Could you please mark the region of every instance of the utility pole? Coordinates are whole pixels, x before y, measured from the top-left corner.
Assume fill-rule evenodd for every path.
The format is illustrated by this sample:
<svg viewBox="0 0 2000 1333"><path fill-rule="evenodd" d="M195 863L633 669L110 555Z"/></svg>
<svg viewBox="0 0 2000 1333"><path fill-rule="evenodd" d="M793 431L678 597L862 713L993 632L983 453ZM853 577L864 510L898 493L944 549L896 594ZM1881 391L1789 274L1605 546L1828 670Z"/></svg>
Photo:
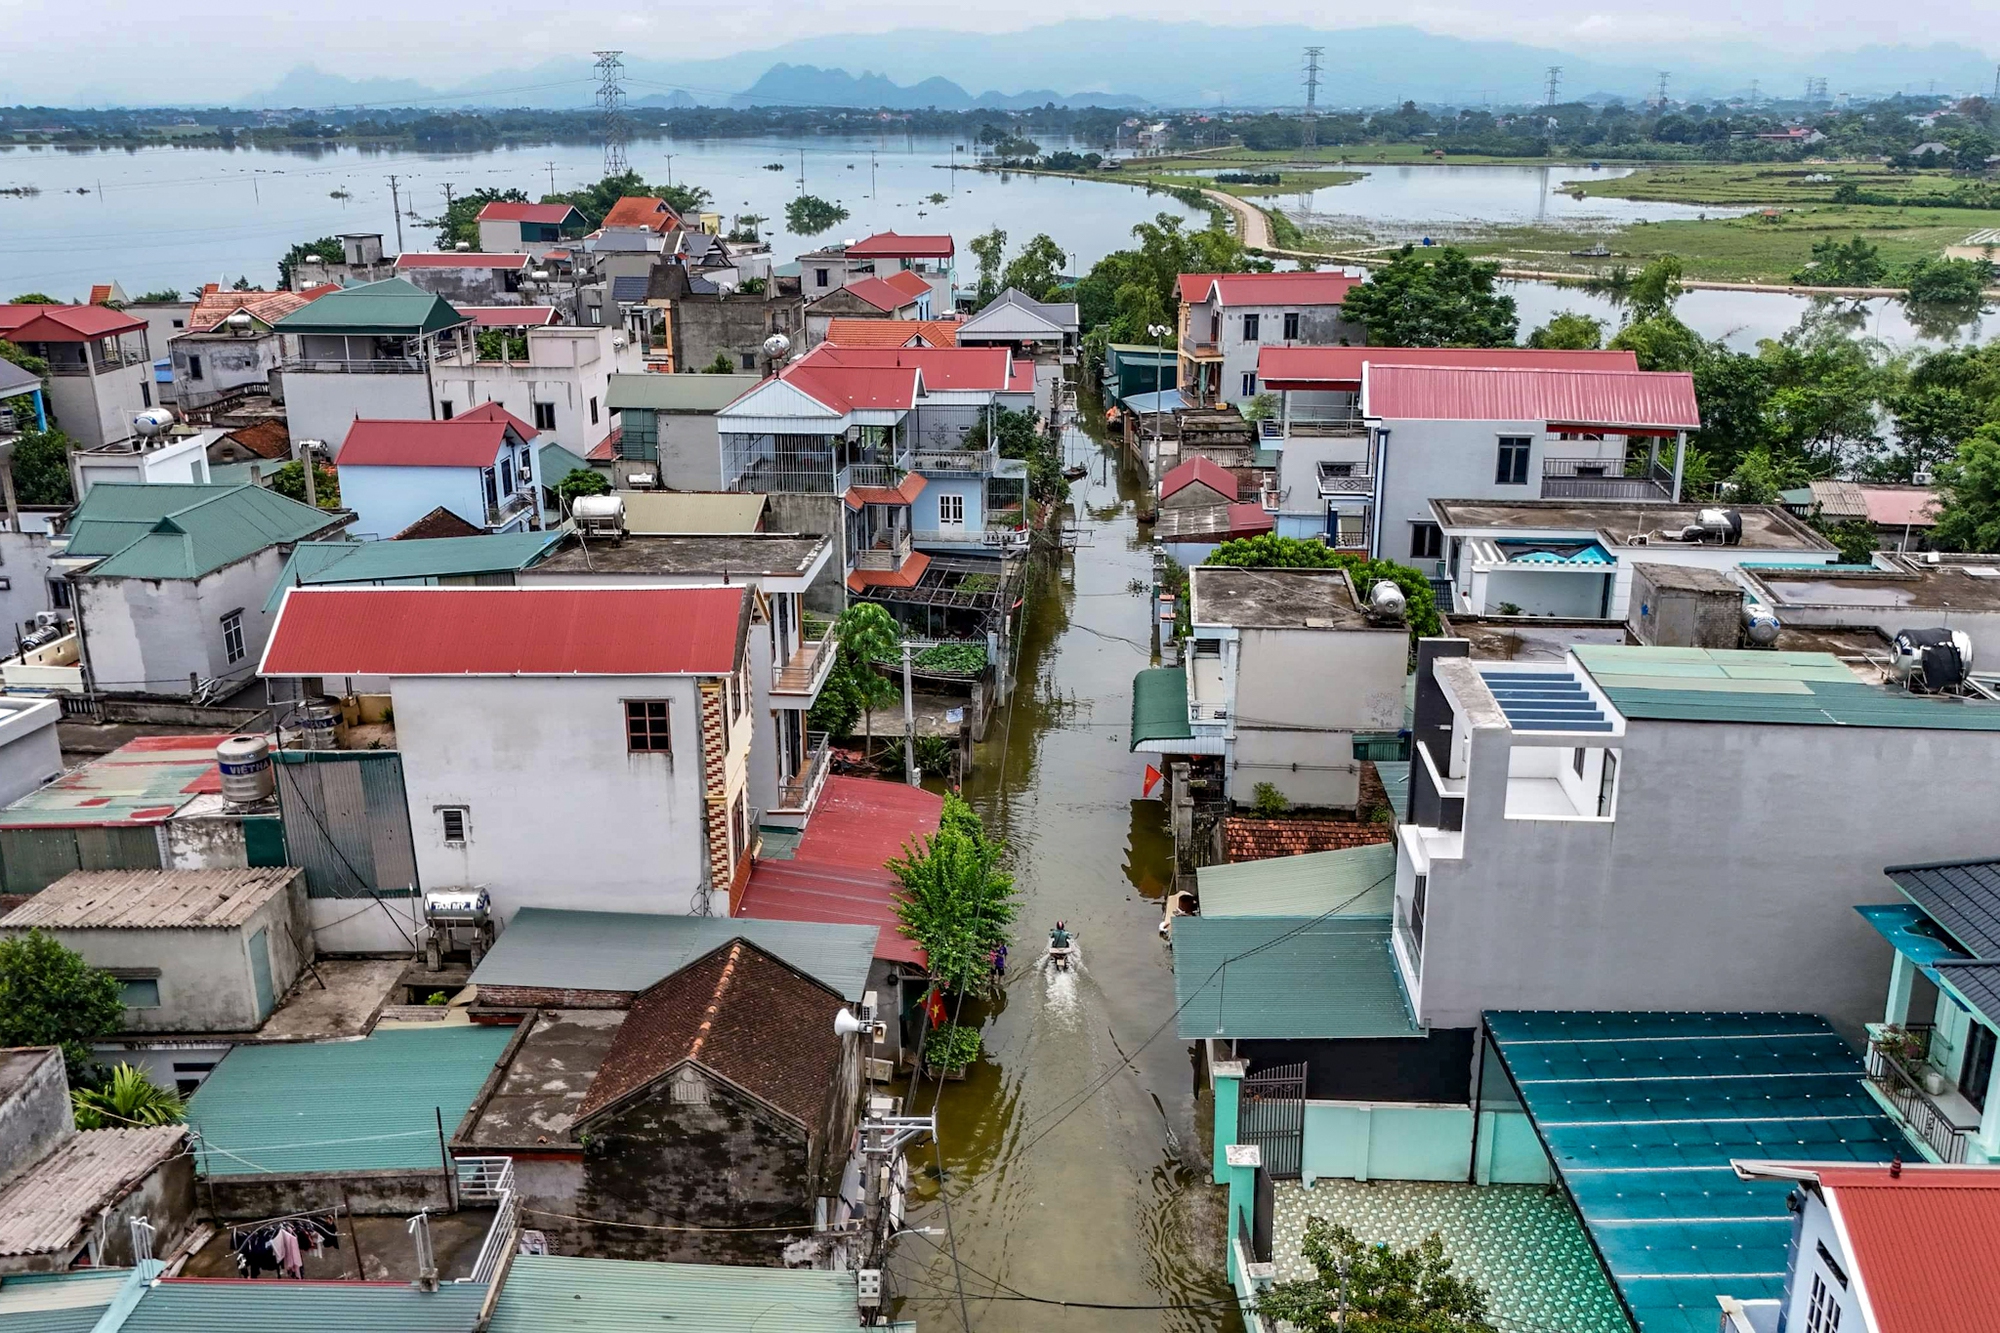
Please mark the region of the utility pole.
<svg viewBox="0 0 2000 1333"><path fill-rule="evenodd" d="M454 200L454 187L449 183L445 183L442 188L447 200L446 219L449 220Z"/></svg>
<svg viewBox="0 0 2000 1333"><path fill-rule="evenodd" d="M907 785L918 786L921 778L915 766L914 736L914 718L912 684L912 662L913 644L905 639L901 644L903 699L905 723L904 753Z"/></svg>
<svg viewBox="0 0 2000 1333"><path fill-rule="evenodd" d="M800 148L799 153L800 164L799 169L799 192L802 197L805 193L806 175L804 150Z"/></svg>
<svg viewBox="0 0 2000 1333"><path fill-rule="evenodd" d="M601 113L601 133L604 144L604 176L623 175L628 169L625 150L627 128L622 111L623 102L621 50L601 50L593 53L597 58L595 68L600 80L596 101Z"/></svg>
<svg viewBox="0 0 2000 1333"><path fill-rule="evenodd" d="M675 154L664 154L667 165L668 181L669 188L673 186L672 164Z"/></svg>
<svg viewBox="0 0 2000 1333"><path fill-rule="evenodd" d="M1545 105L1552 106L1556 105L1558 93L1563 72L1563 67L1558 65L1552 65L1546 68L1545 93Z"/></svg>
<svg viewBox="0 0 2000 1333"><path fill-rule="evenodd" d="M877 154L871 150L871 200L878 198L877 185Z"/></svg>
<svg viewBox="0 0 2000 1333"><path fill-rule="evenodd" d="M1667 107L1670 72L1663 70L1658 73L1657 109L1663 115Z"/></svg>
<svg viewBox="0 0 2000 1333"><path fill-rule="evenodd" d="M1309 150L1316 146L1316 96L1321 70L1320 59L1324 51L1324 46L1306 46L1305 50L1306 62L1304 79L1306 90L1305 114L1302 129L1302 148Z"/></svg>
<svg viewBox="0 0 2000 1333"><path fill-rule="evenodd" d="M1992 100L1997 104L2000 104L2000 65L1996 65L1996 70Z"/></svg>
<svg viewBox="0 0 2000 1333"><path fill-rule="evenodd" d="M1750 106L1754 108L1759 103L1759 80L1753 78L1750 88L1748 101Z"/></svg>
<svg viewBox="0 0 2000 1333"><path fill-rule="evenodd" d="M399 196L399 179L397 175L391 174L388 178L392 191L392 210L394 214L398 254L403 250L402 218Z"/></svg>
<svg viewBox="0 0 2000 1333"><path fill-rule="evenodd" d="M553 195L556 191L555 177L556 163L552 160L546 161L546 167L549 174L549 192Z"/></svg>

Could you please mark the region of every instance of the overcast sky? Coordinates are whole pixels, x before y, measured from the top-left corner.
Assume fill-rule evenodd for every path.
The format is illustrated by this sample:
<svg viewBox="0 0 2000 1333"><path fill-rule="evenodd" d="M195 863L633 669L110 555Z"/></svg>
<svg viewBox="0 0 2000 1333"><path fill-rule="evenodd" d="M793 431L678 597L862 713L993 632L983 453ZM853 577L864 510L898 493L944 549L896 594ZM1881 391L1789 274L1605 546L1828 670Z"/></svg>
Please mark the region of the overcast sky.
<svg viewBox="0 0 2000 1333"><path fill-rule="evenodd" d="M71 100L58 92L151 83L150 101L224 100L270 84L295 65L307 63L350 77L413 77L438 87L496 69L529 67L553 54L614 45L633 55L673 61L759 49L827 33L885 32L906 26L1012 31L1073 17L1201 18L1202 13L1162 12L1156 0L1018 0L1003 6L945 6L930 0L733 0L719 5L571 6L517 0L349 1L334 8L237 0L185 0L166 9L132 0L98 0L84 12L68 0L15 0L0 45L0 104L22 98ZM1330 7L1321 0L1265 0L1254 9L1254 23L1301 23L1328 28L1408 23L1442 35L1516 41L1616 59L1664 59L1678 51L1714 60L1732 42L1804 54L1881 44L1961 43L2000 55L1995 0L1910 0L1893 6L1859 0L1680 0L1510 0L1488 5L1458 0L1407 0L1390 8Z"/></svg>

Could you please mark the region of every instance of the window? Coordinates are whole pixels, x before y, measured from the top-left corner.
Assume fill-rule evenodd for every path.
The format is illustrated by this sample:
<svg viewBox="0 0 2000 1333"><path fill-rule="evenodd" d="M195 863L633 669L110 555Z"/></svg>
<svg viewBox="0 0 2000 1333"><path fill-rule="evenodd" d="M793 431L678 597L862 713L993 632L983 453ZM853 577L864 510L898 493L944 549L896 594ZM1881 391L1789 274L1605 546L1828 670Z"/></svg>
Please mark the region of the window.
<svg viewBox="0 0 2000 1333"><path fill-rule="evenodd" d="M551 402L536 402L532 404L533 424L538 431L556 429L556 411L555 404Z"/></svg>
<svg viewBox="0 0 2000 1333"><path fill-rule="evenodd" d="M1822 1275L1814 1273L1807 1311L1806 1333L1836 1333L1839 1327L1841 1310L1835 1290L1827 1285Z"/></svg>
<svg viewBox="0 0 2000 1333"><path fill-rule="evenodd" d="M635 753L670 753L670 734L669 701L662 699L624 701L629 751Z"/></svg>
<svg viewBox="0 0 2000 1333"><path fill-rule="evenodd" d="M684 1070L676 1074L670 1085L670 1101L675 1104L688 1105L706 1105L709 1101L709 1091L706 1082L691 1071Z"/></svg>
<svg viewBox="0 0 2000 1333"><path fill-rule="evenodd" d="M1427 522L1411 523L1411 535L1410 556L1416 559L1439 559L1442 549L1442 533L1438 524Z"/></svg>
<svg viewBox="0 0 2000 1333"><path fill-rule="evenodd" d="M513 461L511 456L503 456L499 463L499 487L501 495L511 495L516 488Z"/></svg>
<svg viewBox="0 0 2000 1333"><path fill-rule="evenodd" d="M441 400L439 406L442 420L453 420L455 410L453 402L449 400Z"/></svg>
<svg viewBox="0 0 2000 1333"><path fill-rule="evenodd" d="M964 496L948 494L939 496L938 505L939 527L962 527L965 521L964 510Z"/></svg>
<svg viewBox="0 0 2000 1333"><path fill-rule="evenodd" d="M176 329L185 329L185 320L181 318L174 318L170 321L172 327Z"/></svg>
<svg viewBox="0 0 2000 1333"><path fill-rule="evenodd" d="M1296 312L1286 312L1283 317L1283 338L1287 341L1296 341L1300 336L1300 314Z"/></svg>
<svg viewBox="0 0 2000 1333"><path fill-rule="evenodd" d="M599 406L597 398L594 396L589 399L589 415L591 424L595 425L599 423Z"/></svg>
<svg viewBox="0 0 2000 1333"><path fill-rule="evenodd" d="M824 288L829 285L829 270L825 268L815 268L815 282L817 287Z"/></svg>
<svg viewBox="0 0 2000 1333"><path fill-rule="evenodd" d="M1414 877L1410 909L1409 927L1413 943L1417 952L1421 953L1427 907L1427 875L1418 875Z"/></svg>
<svg viewBox="0 0 2000 1333"><path fill-rule="evenodd" d="M1996 1036L1993 1030L1974 1020L1970 1025L1960 1083L1960 1093L1976 1108L1983 1112L1987 1099L1995 1062Z"/></svg>
<svg viewBox="0 0 2000 1333"><path fill-rule="evenodd" d="M469 812L467 807L457 806L438 807L444 843L448 846L462 847L468 843Z"/></svg>
<svg viewBox="0 0 2000 1333"><path fill-rule="evenodd" d="M756 368L756 354L749 352L739 353L740 368L746 372L753 372Z"/></svg>
<svg viewBox="0 0 2000 1333"><path fill-rule="evenodd" d="M1579 747L1574 750L1572 765L1574 773L1578 778L1582 778L1585 772L1586 754L1585 749Z"/></svg>
<svg viewBox="0 0 2000 1333"><path fill-rule="evenodd" d="M1609 818L1612 814L1617 766L1617 757L1612 751L1606 750L1603 756L1597 812L1599 817Z"/></svg>
<svg viewBox="0 0 2000 1333"><path fill-rule="evenodd" d="M1527 484L1529 463L1532 441L1527 437L1500 437L1498 444L1498 458L1496 470L1496 485L1523 485Z"/></svg>
<svg viewBox="0 0 2000 1333"><path fill-rule="evenodd" d="M201 358L197 355L190 355L187 360L190 381L200 381L204 378Z"/></svg>
<svg viewBox="0 0 2000 1333"><path fill-rule="evenodd" d="M149 380L141 380L140 385L143 407L152 408L151 386Z"/></svg>
<svg viewBox="0 0 2000 1333"><path fill-rule="evenodd" d="M73 606L71 585L64 578L51 578L48 582L50 605L52 609L69 609Z"/></svg>
<svg viewBox="0 0 2000 1333"><path fill-rule="evenodd" d="M120 981L122 1003L129 1008L157 1008L162 1005L158 978L125 978Z"/></svg>
<svg viewBox="0 0 2000 1333"><path fill-rule="evenodd" d="M1241 396L1247 398L1254 397L1257 393L1257 376L1255 372L1243 372L1241 379Z"/></svg>
<svg viewBox="0 0 2000 1333"><path fill-rule="evenodd" d="M589 310L590 318L590 322L594 325L602 325L602 310L601 306L591 306Z"/></svg>
<svg viewBox="0 0 2000 1333"><path fill-rule="evenodd" d="M242 612L238 610L225 615L221 622L227 664L234 664L244 659L246 651L242 622Z"/></svg>
<svg viewBox="0 0 2000 1333"><path fill-rule="evenodd" d="M1221 639L1197 639L1195 643L1194 654L1197 658L1220 658L1222 654Z"/></svg>
<svg viewBox="0 0 2000 1333"><path fill-rule="evenodd" d="M1256 313L1246 313L1242 316L1243 338L1245 342L1254 342L1258 341L1260 330L1260 315Z"/></svg>

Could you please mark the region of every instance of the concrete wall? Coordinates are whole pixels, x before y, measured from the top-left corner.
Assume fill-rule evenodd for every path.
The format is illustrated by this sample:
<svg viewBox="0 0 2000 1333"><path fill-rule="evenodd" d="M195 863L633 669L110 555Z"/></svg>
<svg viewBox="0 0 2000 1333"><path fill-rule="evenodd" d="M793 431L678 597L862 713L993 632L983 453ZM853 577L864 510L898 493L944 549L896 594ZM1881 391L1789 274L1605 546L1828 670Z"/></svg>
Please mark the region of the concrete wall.
<svg viewBox="0 0 2000 1333"><path fill-rule="evenodd" d="M64 1140L76 1132L63 1055L59 1048L48 1048L37 1058L33 1049L19 1048L0 1057L8 1061L36 1061L17 1087L0 1102L0 1186L4 1186L57 1147Z"/></svg>
<svg viewBox="0 0 2000 1333"><path fill-rule="evenodd" d="M699 703L692 678L397 678L392 689L419 875L426 888L485 884L503 917L526 905L591 910L683 913L692 910L707 870ZM670 699L673 753L628 753L622 702L630 697ZM446 847L438 808L461 805L469 809L467 845Z"/></svg>
<svg viewBox="0 0 2000 1333"><path fill-rule="evenodd" d="M1401 561L1411 561L1411 524L1434 522L1429 502L1433 499L1531 500L1541 498L1541 477L1545 456L1606 459L1616 465L1625 455L1623 438L1600 441L1556 441L1539 421L1386 420L1381 423L1389 432L1389 440L1378 450L1381 461L1376 484L1379 531L1378 556ZM1528 436L1532 441L1525 485L1497 484L1498 442L1502 436Z"/></svg>
<svg viewBox="0 0 2000 1333"><path fill-rule="evenodd" d="M525 304L525 300L520 290L519 270L507 270L489 267L454 267L425 265L399 269L397 275L422 289L442 296L456 305L496 306Z"/></svg>
<svg viewBox="0 0 2000 1333"><path fill-rule="evenodd" d="M388 539L441 505L476 526L484 527L487 513L485 494L480 468L460 467L348 466L338 468L342 504L358 515L349 534L362 539Z"/></svg>
<svg viewBox="0 0 2000 1333"><path fill-rule="evenodd" d="M534 404L548 404L554 408L554 425L535 436L535 448L556 442L582 457L611 432L612 414L606 404L610 374L644 372L644 353L620 328L562 328L532 329L528 336L529 354L527 360L438 363L433 372L440 417L448 401L457 415L488 402L497 403L524 422L534 425Z"/></svg>
<svg viewBox="0 0 2000 1333"><path fill-rule="evenodd" d="M939 496L957 495L963 499L963 523L951 530L974 534L984 531L984 513L983 509L985 482L979 478L944 478L930 477L910 508L910 525L915 532L941 531L939 519Z"/></svg>
<svg viewBox="0 0 2000 1333"><path fill-rule="evenodd" d="M94 374L56 374L44 380L48 413L80 448L89 449L133 439L132 416L147 407L157 405L151 382L153 371L149 360Z"/></svg>
<svg viewBox="0 0 2000 1333"><path fill-rule="evenodd" d="M1231 306L1221 311L1220 348L1223 360L1220 400L1239 404L1249 401L1262 386L1248 395L1242 392L1242 375L1256 372L1259 352L1266 346L1300 346L1361 345L1367 341L1364 327L1343 318L1338 306L1290 307L1300 318L1299 337L1288 340L1283 337L1286 306ZM1189 337L1207 342L1211 307L1206 303L1195 307ZM1256 340L1245 340L1243 315L1251 313L1260 316Z"/></svg>
<svg viewBox="0 0 2000 1333"><path fill-rule="evenodd" d="M1296 805L1352 808L1359 800L1359 762L1352 758L1351 733L1395 729L1401 726L1409 636L1401 627L1381 630L1241 630L1237 652L1233 760L1227 778L1227 795L1238 803L1250 801L1255 784L1270 781Z"/></svg>
<svg viewBox="0 0 2000 1333"><path fill-rule="evenodd" d="M155 1256L167 1254L193 1222L197 1209L194 1160L190 1155L171 1158L137 1184L129 1193L112 1205L103 1223L104 1244L96 1259L100 1266L129 1266L137 1259L132 1249L130 1221L144 1217L154 1229L153 1243Z"/></svg>
<svg viewBox="0 0 2000 1333"><path fill-rule="evenodd" d="M719 435L714 414L658 411L655 415L658 433L658 456L662 485L672 490L715 491L722 489L722 468Z"/></svg>
<svg viewBox="0 0 2000 1333"><path fill-rule="evenodd" d="M49 536L46 531L15 532L0 529L0 579L6 586L0 589L0 621L5 621L5 629L12 629L32 620L37 612L54 609L49 583L51 570ZM4 633L0 635L0 645L11 655L11 644L4 644Z"/></svg>
<svg viewBox="0 0 2000 1333"><path fill-rule="evenodd" d="M1476 615L1516 614L1574 619L1594 619L1605 615L1607 580L1615 584L1615 573L1612 567L1581 568L1534 567L1473 572L1470 593L1464 603ZM1518 611L1501 612L1501 603L1511 603Z"/></svg>
<svg viewBox="0 0 2000 1333"><path fill-rule="evenodd" d="M57 728L61 707L53 700L0 696L0 804L9 804L62 775L64 766Z"/></svg>
<svg viewBox="0 0 2000 1333"><path fill-rule="evenodd" d="M187 695L191 671L206 679L246 679L255 671L275 618L263 607L285 564L280 548L273 546L195 581L80 577L75 583L92 683L99 689ZM233 663L228 661L221 618L241 610L245 656Z"/></svg>
<svg viewBox="0 0 2000 1333"><path fill-rule="evenodd" d="M826 572L804 594L804 607L815 612L838 614L847 605L847 594L842 573L847 567L845 504L839 496L774 493L768 497L770 506L766 529L771 532L822 535L830 537L833 545Z"/></svg>
<svg viewBox="0 0 2000 1333"><path fill-rule="evenodd" d="M253 1220L311 1211L329 1210L343 1203L354 1216L411 1216L421 1211L444 1213L452 1211L443 1169L428 1171L401 1169L302 1174L248 1173L210 1176L201 1183L201 1201L219 1220Z"/></svg>
<svg viewBox="0 0 2000 1333"><path fill-rule="evenodd" d="M745 354L758 358L752 365L761 365L761 344L773 332L783 332L793 339L795 352L805 347L803 301L798 295L777 295L768 299L735 295L724 298L702 297L674 297L669 310L674 353L674 368L679 371L699 371L711 363L719 351L726 351L739 368Z"/></svg>
<svg viewBox="0 0 2000 1333"><path fill-rule="evenodd" d="M1301 1177L1308 1188L1320 1177L1364 1181L1379 1179L1464 1182L1474 1177L1473 1109L1468 1105L1309 1101L1305 1110ZM1479 1183L1548 1184L1554 1179L1548 1160L1524 1112L1483 1112L1480 1117Z"/></svg>
<svg viewBox="0 0 2000 1333"><path fill-rule="evenodd" d="M207 483L210 479L206 455L206 442L203 436L186 436L141 452L118 448L103 452L76 452L71 455L72 480L76 495L84 495L95 485L103 483L143 484L174 483Z"/></svg>
<svg viewBox="0 0 2000 1333"><path fill-rule="evenodd" d="M324 442L330 452L338 449L355 419L365 416L372 419L433 420L436 415L429 377L420 373L353 374L286 370L282 377L288 427L293 445L310 438Z"/></svg>
<svg viewBox="0 0 2000 1333"><path fill-rule="evenodd" d="M273 332L255 336L237 337L185 334L157 346L166 346L172 359L173 391L182 407L205 406L244 386L269 387L271 371L280 368L283 358L282 338ZM198 378L194 373L197 361L201 372Z"/></svg>
<svg viewBox="0 0 2000 1333"><path fill-rule="evenodd" d="M1432 1026L1470 1026L1485 1009L1806 1011L1826 1015L1851 1034L1881 1016L1891 957L1889 946L1852 908L1894 898L1880 871L1886 865L1990 855L1986 775L2000 755L2000 733L1860 727L1633 722L1623 740L1614 818L1527 819L1505 816L1509 731L1483 726L1471 730L1462 857L1430 856L1424 957L1415 996L1420 1021ZM1417 831L1406 825L1400 843L1397 893L1404 912L1423 850ZM1521 967L1523 957L1552 960L1548 967Z"/></svg>

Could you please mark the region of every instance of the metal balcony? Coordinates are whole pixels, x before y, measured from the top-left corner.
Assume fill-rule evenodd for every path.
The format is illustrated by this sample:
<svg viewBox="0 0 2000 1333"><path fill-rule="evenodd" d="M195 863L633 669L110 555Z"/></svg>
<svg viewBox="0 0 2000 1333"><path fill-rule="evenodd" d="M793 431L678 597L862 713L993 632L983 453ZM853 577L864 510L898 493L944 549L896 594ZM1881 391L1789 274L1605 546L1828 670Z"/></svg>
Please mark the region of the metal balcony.
<svg viewBox="0 0 2000 1333"><path fill-rule="evenodd" d="M1542 476L1541 499L1590 499L1664 502L1671 499L1672 469L1657 465L1646 475L1628 476L1619 460L1588 459L1545 459Z"/></svg>
<svg viewBox="0 0 2000 1333"><path fill-rule="evenodd" d="M856 552L853 569L880 572L893 572L902 568L912 552L912 539L909 531L903 530L886 535L878 546Z"/></svg>
<svg viewBox="0 0 2000 1333"><path fill-rule="evenodd" d="M810 733L807 737L807 751L803 765L793 777L779 784L778 803L770 813L800 815L810 813L816 803L830 768L830 737L825 733Z"/></svg>
<svg viewBox="0 0 2000 1333"><path fill-rule="evenodd" d="M1959 1164L1965 1160L1966 1140L1978 1131L1978 1123L1964 1124L1924 1088L1920 1077L1882 1043L1872 1029L1866 1064L1868 1085L1911 1135L1941 1164Z"/></svg>
<svg viewBox="0 0 2000 1333"><path fill-rule="evenodd" d="M985 476L995 471L998 464L997 450L988 449L975 451L920 451L914 456L913 470L931 475Z"/></svg>
<svg viewBox="0 0 2000 1333"><path fill-rule="evenodd" d="M810 708L827 680L837 656L838 641L834 629L828 628L820 641L805 641L777 674L771 690L774 702L781 707Z"/></svg>

